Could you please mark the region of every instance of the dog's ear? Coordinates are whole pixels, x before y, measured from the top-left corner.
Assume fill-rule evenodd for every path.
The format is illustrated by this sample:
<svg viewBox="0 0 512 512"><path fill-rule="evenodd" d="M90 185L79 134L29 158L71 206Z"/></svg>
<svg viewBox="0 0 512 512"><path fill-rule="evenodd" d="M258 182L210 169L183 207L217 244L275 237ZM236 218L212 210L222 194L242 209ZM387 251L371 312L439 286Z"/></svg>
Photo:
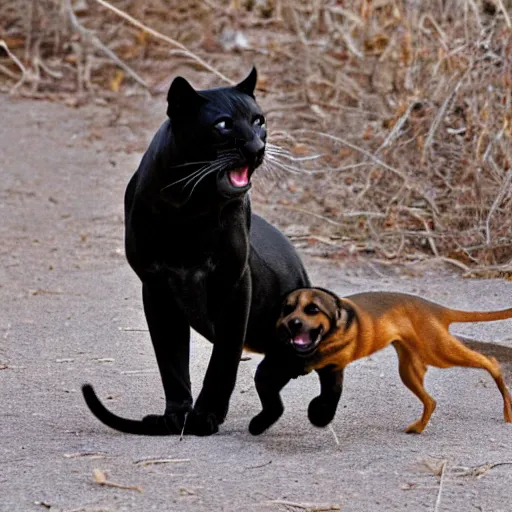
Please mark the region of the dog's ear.
<svg viewBox="0 0 512 512"><path fill-rule="evenodd" d="M349 327L353 319L355 312L349 304L343 300L338 298L336 302L337 302L336 318L336 327L345 330Z"/></svg>
<svg viewBox="0 0 512 512"><path fill-rule="evenodd" d="M254 98L254 91L256 87L257 79L257 71L255 66L253 66L248 76L243 80L235 86L236 89Z"/></svg>
<svg viewBox="0 0 512 512"><path fill-rule="evenodd" d="M205 100L192 86L185 78L178 76L172 82L167 95L167 114L170 119L178 117L183 117L191 113L197 109L203 104Z"/></svg>

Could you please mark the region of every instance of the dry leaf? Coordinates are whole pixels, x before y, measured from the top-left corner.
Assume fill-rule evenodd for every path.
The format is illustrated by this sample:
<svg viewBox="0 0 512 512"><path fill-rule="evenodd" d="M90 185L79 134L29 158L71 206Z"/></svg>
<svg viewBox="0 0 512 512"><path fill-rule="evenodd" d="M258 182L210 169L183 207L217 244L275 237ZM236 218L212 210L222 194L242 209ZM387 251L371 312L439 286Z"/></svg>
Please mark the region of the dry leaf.
<svg viewBox="0 0 512 512"><path fill-rule="evenodd" d="M118 69L115 73L114 77L110 80L110 89L114 92L119 92L122 83L124 79L125 75L124 71Z"/></svg>
<svg viewBox="0 0 512 512"><path fill-rule="evenodd" d="M364 41L364 45L365 51L367 55L374 55L378 56L382 54L387 47L389 43L389 37L384 34L380 34Z"/></svg>
<svg viewBox="0 0 512 512"><path fill-rule="evenodd" d="M94 469L93 472L93 478L95 482L96 483L102 485L107 481L107 476L105 472L99 469Z"/></svg>

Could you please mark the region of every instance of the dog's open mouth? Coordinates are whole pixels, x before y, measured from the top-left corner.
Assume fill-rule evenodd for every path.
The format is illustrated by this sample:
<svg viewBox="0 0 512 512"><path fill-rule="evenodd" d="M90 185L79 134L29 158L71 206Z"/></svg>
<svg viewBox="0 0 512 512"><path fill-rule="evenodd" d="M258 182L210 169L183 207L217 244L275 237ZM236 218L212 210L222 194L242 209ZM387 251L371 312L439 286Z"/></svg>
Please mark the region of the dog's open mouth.
<svg viewBox="0 0 512 512"><path fill-rule="evenodd" d="M323 332L323 328L320 326L318 328L303 332L300 333L291 338L291 343L295 350L301 355L310 355L317 347L321 341Z"/></svg>
<svg viewBox="0 0 512 512"><path fill-rule="evenodd" d="M250 167L246 166L241 168L229 171L228 174L228 178L232 186L237 188L241 188L246 187L249 183L249 168Z"/></svg>

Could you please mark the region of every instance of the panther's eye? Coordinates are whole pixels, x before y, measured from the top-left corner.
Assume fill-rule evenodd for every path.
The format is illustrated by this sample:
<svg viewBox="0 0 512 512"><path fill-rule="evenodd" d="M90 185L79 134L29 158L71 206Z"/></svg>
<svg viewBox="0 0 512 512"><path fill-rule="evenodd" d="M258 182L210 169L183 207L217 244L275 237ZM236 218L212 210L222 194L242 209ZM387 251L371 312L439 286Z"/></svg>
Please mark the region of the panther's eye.
<svg viewBox="0 0 512 512"><path fill-rule="evenodd" d="M232 119L228 118L222 118L222 119L216 122L215 126L218 130L222 131L231 129L233 127L233 123Z"/></svg>
<svg viewBox="0 0 512 512"><path fill-rule="evenodd" d="M253 126L261 128L265 128L265 118L262 116L257 116L253 121Z"/></svg>
<svg viewBox="0 0 512 512"><path fill-rule="evenodd" d="M304 307L304 312L309 315L315 315L319 313L321 311L320 310L316 304L312 303L309 304Z"/></svg>
<svg viewBox="0 0 512 512"><path fill-rule="evenodd" d="M283 307L282 311L282 315L285 316L286 316L292 313L295 309L295 308L293 305L289 304L285 304Z"/></svg>

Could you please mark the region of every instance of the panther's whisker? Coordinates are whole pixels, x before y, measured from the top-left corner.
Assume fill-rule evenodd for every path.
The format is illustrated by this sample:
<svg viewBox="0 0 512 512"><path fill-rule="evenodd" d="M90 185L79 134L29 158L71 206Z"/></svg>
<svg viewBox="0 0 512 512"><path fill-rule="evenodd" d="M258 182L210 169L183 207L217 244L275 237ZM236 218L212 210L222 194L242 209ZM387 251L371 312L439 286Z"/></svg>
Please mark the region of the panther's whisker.
<svg viewBox="0 0 512 512"><path fill-rule="evenodd" d="M280 161L271 155L267 155L269 163L273 164L281 169L294 174L307 174L307 171L301 170L300 169L289 166Z"/></svg>
<svg viewBox="0 0 512 512"><path fill-rule="evenodd" d="M162 192L168 188L169 188L179 183L199 174L204 170L208 168L208 166L206 165L195 171L191 174L184 177L169 184L168 184L161 189L160 192Z"/></svg>
<svg viewBox="0 0 512 512"><path fill-rule="evenodd" d="M213 165L221 161L223 162L229 159L225 155L221 158L216 160L211 161L207 161L208 165L203 165L202 167L190 174L163 187L160 192L161 192L175 185L187 180L187 183L183 186L186 187L189 181L203 172L209 169L210 165Z"/></svg>
<svg viewBox="0 0 512 512"><path fill-rule="evenodd" d="M199 174L195 173L194 175L190 176L186 183L184 184L183 189L184 189L192 182L197 178L200 180L207 174L213 171L219 170L222 166L226 165L232 158L224 158L218 160L210 166L209 166L202 170L203 172Z"/></svg>
<svg viewBox="0 0 512 512"><path fill-rule="evenodd" d="M277 152L272 149L267 149L267 154L271 154L273 156L281 157L287 160L295 162L301 162L315 160L323 157L323 154L317 154L301 157L294 157L291 153L287 152L281 152L277 151Z"/></svg>
<svg viewBox="0 0 512 512"><path fill-rule="evenodd" d="M232 161L231 157L224 157L219 159L213 164L207 168L199 175L195 175L190 179L186 182L182 189L184 189L191 183L195 181L192 188L190 192L187 196L187 201L192 195L192 194L199 183L201 181L208 175L212 173L220 170Z"/></svg>
<svg viewBox="0 0 512 512"><path fill-rule="evenodd" d="M328 167L324 169L302 169L287 163L281 161L273 155L268 152L266 156L269 161L287 172L298 174L307 174L311 175L338 172L342 172L359 168L360 167L368 166L368 162L361 162L335 168Z"/></svg>
<svg viewBox="0 0 512 512"><path fill-rule="evenodd" d="M199 161L187 162L180 164L175 165L168 167L171 169L181 168L193 165L204 164L208 164L212 162L212 160L205 160L203 161Z"/></svg>
<svg viewBox="0 0 512 512"><path fill-rule="evenodd" d="M196 182L193 186L190 192L187 197L187 200L191 197L195 189L203 179L207 177L210 174L218 170L222 167L219 167L219 169L213 169L206 173L201 176Z"/></svg>

